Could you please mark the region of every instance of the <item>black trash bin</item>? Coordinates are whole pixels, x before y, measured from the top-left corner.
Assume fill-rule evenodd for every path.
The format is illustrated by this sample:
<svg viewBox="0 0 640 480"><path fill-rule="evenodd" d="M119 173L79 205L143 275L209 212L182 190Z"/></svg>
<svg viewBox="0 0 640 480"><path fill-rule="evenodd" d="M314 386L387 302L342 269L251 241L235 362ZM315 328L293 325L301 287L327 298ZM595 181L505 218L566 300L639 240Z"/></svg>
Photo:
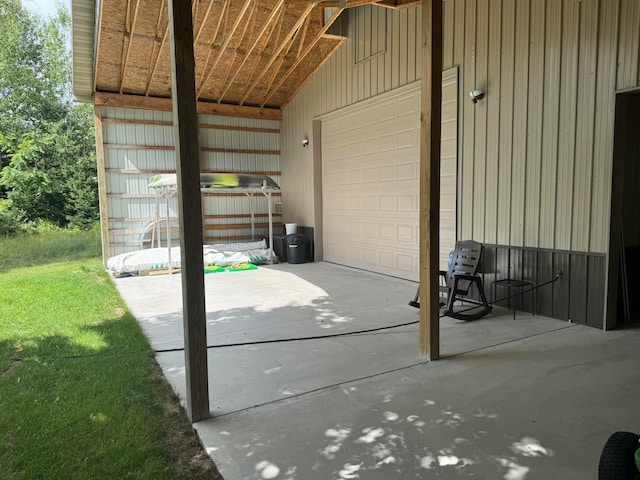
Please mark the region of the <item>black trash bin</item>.
<svg viewBox="0 0 640 480"><path fill-rule="evenodd" d="M286 236L287 254L287 262L293 264L305 263L307 260L307 237L303 234L296 233L294 234L290 234Z"/></svg>

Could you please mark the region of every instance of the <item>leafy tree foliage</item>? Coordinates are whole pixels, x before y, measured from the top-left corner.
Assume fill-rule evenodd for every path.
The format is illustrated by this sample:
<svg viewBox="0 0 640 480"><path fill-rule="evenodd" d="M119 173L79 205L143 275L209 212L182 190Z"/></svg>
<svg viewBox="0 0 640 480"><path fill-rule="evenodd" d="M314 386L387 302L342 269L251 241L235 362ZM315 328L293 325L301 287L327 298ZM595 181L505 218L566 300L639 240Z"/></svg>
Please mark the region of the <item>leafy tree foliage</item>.
<svg viewBox="0 0 640 480"><path fill-rule="evenodd" d="M94 153L95 143L90 105L74 104L71 95L71 62L69 48L70 17L60 4L55 16L44 20L26 10L20 0L0 0L0 84L0 198L7 198L8 204L3 213L21 221L34 222L40 220L50 221L60 226L89 228L98 218L96 171ZM0 234L11 232L3 232L0 223Z"/></svg>

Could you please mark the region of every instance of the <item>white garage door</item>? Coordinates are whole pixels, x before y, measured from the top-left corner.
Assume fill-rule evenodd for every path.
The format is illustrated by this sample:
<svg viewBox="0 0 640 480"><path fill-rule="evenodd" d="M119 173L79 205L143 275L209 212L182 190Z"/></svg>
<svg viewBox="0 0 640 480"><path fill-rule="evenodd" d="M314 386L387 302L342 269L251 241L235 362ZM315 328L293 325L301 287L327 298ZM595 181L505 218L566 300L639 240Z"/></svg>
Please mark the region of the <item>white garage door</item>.
<svg viewBox="0 0 640 480"><path fill-rule="evenodd" d="M419 166L420 132L420 84L392 92L345 111L322 122L323 220L323 238L324 260L344 265L418 281L419 253ZM441 268L446 266L446 259L455 242L456 166L456 127L457 68L443 73L443 129L441 195Z"/></svg>

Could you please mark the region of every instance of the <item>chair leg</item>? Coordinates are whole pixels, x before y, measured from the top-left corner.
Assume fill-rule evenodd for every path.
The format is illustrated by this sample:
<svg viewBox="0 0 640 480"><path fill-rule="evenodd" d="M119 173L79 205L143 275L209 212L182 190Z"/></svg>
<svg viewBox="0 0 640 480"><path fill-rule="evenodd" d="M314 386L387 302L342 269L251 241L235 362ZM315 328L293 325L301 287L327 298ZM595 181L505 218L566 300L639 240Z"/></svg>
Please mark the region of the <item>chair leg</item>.
<svg viewBox="0 0 640 480"><path fill-rule="evenodd" d="M418 286L416 294L413 300L409 302L409 305L416 308L420 308L420 300L419 302L420 296L420 286Z"/></svg>
<svg viewBox="0 0 640 480"><path fill-rule="evenodd" d="M457 293L458 278L454 278L454 284L453 288L449 288L448 290L447 307L446 311L448 312L452 312L453 311L453 307Z"/></svg>
<svg viewBox="0 0 640 480"><path fill-rule="evenodd" d="M488 304L482 285L481 280L478 278L474 280L474 282L478 289L482 302L485 307L489 305Z"/></svg>

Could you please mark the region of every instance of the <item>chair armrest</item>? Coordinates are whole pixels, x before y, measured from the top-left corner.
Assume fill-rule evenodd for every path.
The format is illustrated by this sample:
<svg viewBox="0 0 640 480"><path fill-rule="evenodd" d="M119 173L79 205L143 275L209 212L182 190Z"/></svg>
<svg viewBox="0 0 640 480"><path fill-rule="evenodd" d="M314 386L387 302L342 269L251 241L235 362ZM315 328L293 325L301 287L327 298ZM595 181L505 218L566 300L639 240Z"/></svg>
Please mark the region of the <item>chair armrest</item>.
<svg viewBox="0 0 640 480"><path fill-rule="evenodd" d="M440 270L439 273L440 276L445 276L447 272L447 271Z"/></svg>

